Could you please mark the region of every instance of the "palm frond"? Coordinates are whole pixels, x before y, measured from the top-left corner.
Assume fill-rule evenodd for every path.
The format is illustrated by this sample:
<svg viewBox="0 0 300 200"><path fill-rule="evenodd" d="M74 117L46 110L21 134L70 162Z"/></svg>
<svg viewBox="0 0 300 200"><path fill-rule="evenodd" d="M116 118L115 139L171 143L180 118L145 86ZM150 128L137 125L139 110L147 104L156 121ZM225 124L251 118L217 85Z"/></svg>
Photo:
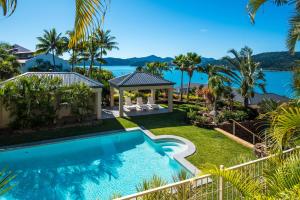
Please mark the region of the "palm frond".
<svg viewBox="0 0 300 200"><path fill-rule="evenodd" d="M17 4L17 0L0 0L0 7L1 7L3 12L3 16L9 16L13 14L16 8Z"/></svg>
<svg viewBox="0 0 300 200"><path fill-rule="evenodd" d="M107 10L109 2L109 0L76 0L76 9L75 18L74 31L74 35L71 40L70 42L70 46L71 46L75 45L78 41L82 40L86 40L88 36L92 34L96 29L100 27L104 20Z"/></svg>

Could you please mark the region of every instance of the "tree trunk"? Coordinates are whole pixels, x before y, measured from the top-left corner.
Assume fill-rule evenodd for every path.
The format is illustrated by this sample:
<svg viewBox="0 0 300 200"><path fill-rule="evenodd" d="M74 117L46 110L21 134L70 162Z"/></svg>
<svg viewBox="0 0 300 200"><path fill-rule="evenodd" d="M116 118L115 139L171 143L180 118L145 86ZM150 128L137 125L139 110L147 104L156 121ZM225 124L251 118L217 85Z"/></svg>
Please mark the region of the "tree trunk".
<svg viewBox="0 0 300 200"><path fill-rule="evenodd" d="M92 77L92 70L94 62L94 56L92 56L91 59L91 63L89 69L88 75L91 79Z"/></svg>
<svg viewBox="0 0 300 200"><path fill-rule="evenodd" d="M54 50L52 50L52 54L53 64L53 68L55 68L56 62L55 64L55 59Z"/></svg>
<svg viewBox="0 0 300 200"><path fill-rule="evenodd" d="M189 103L189 96L190 90L191 78L193 77L189 76L188 88L187 93L187 100Z"/></svg>
<svg viewBox="0 0 300 200"><path fill-rule="evenodd" d="M244 97L244 106L246 109L249 105L249 98L248 97Z"/></svg>
<svg viewBox="0 0 300 200"><path fill-rule="evenodd" d="M180 94L180 101L182 101L183 89L183 71L181 71L181 81Z"/></svg>

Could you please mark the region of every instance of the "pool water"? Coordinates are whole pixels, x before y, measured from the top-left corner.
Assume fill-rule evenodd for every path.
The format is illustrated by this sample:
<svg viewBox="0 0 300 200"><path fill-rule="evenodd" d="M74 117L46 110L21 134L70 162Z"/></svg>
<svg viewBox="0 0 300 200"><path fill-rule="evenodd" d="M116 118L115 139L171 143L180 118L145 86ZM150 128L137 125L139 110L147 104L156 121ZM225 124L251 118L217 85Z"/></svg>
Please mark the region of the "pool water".
<svg viewBox="0 0 300 200"><path fill-rule="evenodd" d="M78 139L38 146L0 152L0 168L7 167L15 172L17 176L14 180L15 187L5 196L0 198L2 200L11 200L16 199L29 200L37 200L84 199L88 200L103 199L109 199L113 194L128 195L136 192L136 186L144 180L156 175L161 177L168 182L173 182L172 177L182 170L186 170L177 161L172 158L173 154L182 151L186 148L184 144L165 140L156 143L153 141L140 130L131 131L93 137Z"/></svg>

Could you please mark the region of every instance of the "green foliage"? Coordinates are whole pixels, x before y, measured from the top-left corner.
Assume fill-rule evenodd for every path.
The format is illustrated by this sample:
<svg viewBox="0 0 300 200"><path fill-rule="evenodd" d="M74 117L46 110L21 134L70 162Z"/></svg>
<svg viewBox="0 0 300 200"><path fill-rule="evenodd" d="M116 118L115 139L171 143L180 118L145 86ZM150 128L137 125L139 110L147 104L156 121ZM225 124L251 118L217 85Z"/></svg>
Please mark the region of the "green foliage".
<svg viewBox="0 0 300 200"><path fill-rule="evenodd" d="M2 49L0 46L0 81L8 79L14 76L19 74L20 65L17 61L16 57L13 55L8 53L3 44L4 47Z"/></svg>
<svg viewBox="0 0 300 200"><path fill-rule="evenodd" d="M46 125L53 124L56 117L56 111L58 107L57 103L56 98L60 92L59 88L61 84L61 80L57 78L53 78L45 77L40 78L37 76L32 76L30 77L21 77L13 81L7 82L1 89L1 98L6 109L10 112L12 120L13 118L12 126L18 128L27 128Z"/></svg>
<svg viewBox="0 0 300 200"><path fill-rule="evenodd" d="M63 102L67 102L71 109L72 115L76 117L78 121L82 121L90 114L93 109L93 105L90 101L90 97L92 96L92 91L90 87L82 83L78 83L80 84L74 84L70 86L65 88L63 92L61 97Z"/></svg>
<svg viewBox="0 0 300 200"><path fill-rule="evenodd" d="M238 74L233 72L231 73L233 77L232 79L234 84L238 85L239 87L239 91L241 95L244 99L244 107L248 107L250 97L254 97L255 92L254 91L256 87L259 87L264 93L265 91L265 78L264 74L261 69L260 71L258 68L261 64L256 62L252 59L253 50L246 46L240 50L240 53L233 49L228 51L235 57L233 58L232 58L228 56L224 57L223 59L229 63L233 70L238 70Z"/></svg>
<svg viewBox="0 0 300 200"><path fill-rule="evenodd" d="M299 98L300 96L300 67L298 67L294 69L293 74L292 87L294 91L295 95L295 96Z"/></svg>
<svg viewBox="0 0 300 200"><path fill-rule="evenodd" d="M109 80L114 78L114 76L112 72L108 70L101 68L103 69L96 69L94 68L91 75L91 78L103 84L104 85L102 94L103 96L103 102L107 103L108 105L110 96L110 91ZM87 73L85 69L80 67L76 67L75 66L74 71L83 75Z"/></svg>
<svg viewBox="0 0 300 200"><path fill-rule="evenodd" d="M248 113L242 110L237 110L233 111L227 110L222 110L224 111L220 112L217 118L217 120L219 123L231 120L234 120L239 122L249 119Z"/></svg>
<svg viewBox="0 0 300 200"><path fill-rule="evenodd" d="M76 84L66 87L62 87L62 81L60 78L40 77L34 75L29 77L22 77L15 79L17 80L7 82L0 90L0 96L6 109L10 112L12 121L10 125L14 128L32 128L55 124L58 116L58 111L61 107L63 103L67 103L70 107L73 115L80 121L86 118L91 112L92 108L90 100L92 93L91 89L87 86L83 84Z"/></svg>
<svg viewBox="0 0 300 200"><path fill-rule="evenodd" d="M0 197L9 191L15 186L11 185L10 186L10 182L17 176L15 175L10 171L5 170L7 169L2 169L4 170L0 171Z"/></svg>
<svg viewBox="0 0 300 200"><path fill-rule="evenodd" d="M161 62L153 62L149 63L145 63L147 64L143 67L139 67L138 66L137 71L141 72L145 72L161 77L163 77L163 72L166 71L170 70L170 68L168 64L169 63Z"/></svg>
<svg viewBox="0 0 300 200"><path fill-rule="evenodd" d="M145 180L140 184L137 186L136 187L137 192L140 192L151 189L166 185L168 183L161 178L155 175L149 180ZM167 198L168 194L168 192L162 191L157 191L159 192L155 192L148 195L143 196L143 200L149 200L158 199L162 199L162 200Z"/></svg>
<svg viewBox="0 0 300 200"><path fill-rule="evenodd" d="M274 111L278 108L279 104L279 103L271 99L263 99L263 100L259 105L259 112L262 114L268 113Z"/></svg>

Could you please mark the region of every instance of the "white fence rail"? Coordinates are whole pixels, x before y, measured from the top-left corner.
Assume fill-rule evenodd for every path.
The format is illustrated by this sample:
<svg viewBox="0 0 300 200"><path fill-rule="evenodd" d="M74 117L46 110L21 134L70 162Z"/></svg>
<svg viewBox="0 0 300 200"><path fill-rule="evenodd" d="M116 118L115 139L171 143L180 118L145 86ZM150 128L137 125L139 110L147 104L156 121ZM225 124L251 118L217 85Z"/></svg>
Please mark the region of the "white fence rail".
<svg viewBox="0 0 300 200"><path fill-rule="evenodd" d="M241 195L230 183L225 181L221 178L216 178L209 174L205 175L170 184L138 193L115 199L118 200L203 200L201 199L210 200L223 200L244 199ZM259 178L263 175L263 170L267 168L267 160L273 156L269 156L267 157L248 162L225 169L226 170L238 170L248 174L254 178ZM293 151L293 149L283 152L287 155ZM223 166L220 166L220 169L223 169Z"/></svg>

